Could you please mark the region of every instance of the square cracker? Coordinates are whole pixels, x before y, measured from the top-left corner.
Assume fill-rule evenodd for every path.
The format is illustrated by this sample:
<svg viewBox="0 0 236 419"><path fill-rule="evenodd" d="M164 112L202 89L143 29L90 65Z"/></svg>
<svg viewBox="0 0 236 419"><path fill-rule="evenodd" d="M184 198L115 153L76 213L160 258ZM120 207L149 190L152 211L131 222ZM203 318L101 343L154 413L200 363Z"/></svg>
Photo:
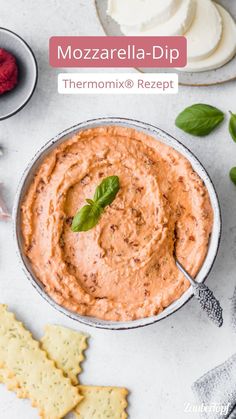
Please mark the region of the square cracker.
<svg viewBox="0 0 236 419"><path fill-rule="evenodd" d="M88 336L74 330L64 327L56 325L48 324L45 328L45 333L41 340L41 344L43 349L47 352L48 356L55 361L58 368L62 369L65 373L71 380L74 385L78 384L78 375L81 371L81 364L84 359L84 355L83 353L87 347L87 340Z"/></svg>
<svg viewBox="0 0 236 419"><path fill-rule="evenodd" d="M55 360L57 365L74 380L72 381L78 384L78 382L76 375L81 371L80 364L84 357L83 354L83 350L87 347L86 336L72 330L60 326L50 325L46 326L45 334L41 340L43 348L45 349L51 358ZM80 393L84 398L76 407L73 412L76 419L127 419L127 414L125 410L127 407L127 401L126 399L128 392L125 388L111 387L85 386L79 385Z"/></svg>
<svg viewBox="0 0 236 419"><path fill-rule="evenodd" d="M16 378L15 374L11 373L5 368L0 368L0 383L1 383L5 384L8 390L13 391L15 392L18 398L29 398L28 393L26 390L27 389L20 388L20 386Z"/></svg>
<svg viewBox="0 0 236 419"><path fill-rule="evenodd" d="M74 414L75 418L80 419L125 419L128 417L126 411L127 406L127 402L126 398L129 392L124 388L112 387L86 386L79 385L80 393L85 397L78 405L74 410Z"/></svg>
<svg viewBox="0 0 236 419"><path fill-rule="evenodd" d="M1 368L0 369L0 382L8 386L6 387L10 390L16 391L18 387L18 383L16 379L14 374L10 374L7 370L7 369L3 367Z"/></svg>
<svg viewBox="0 0 236 419"><path fill-rule="evenodd" d="M13 380L14 384L13 386L17 392L19 397L27 397L31 399L32 406L38 407L40 415L44 418L57 419L62 418L78 404L82 398L78 391L78 387L74 387L71 383L70 379L64 377L63 372L56 367L53 361L49 360L45 352L39 347L39 343L33 339L29 331L26 330L20 322L16 320L13 313L8 312L6 306L0 304L0 368L4 369L3 379L6 372L6 381Z"/></svg>

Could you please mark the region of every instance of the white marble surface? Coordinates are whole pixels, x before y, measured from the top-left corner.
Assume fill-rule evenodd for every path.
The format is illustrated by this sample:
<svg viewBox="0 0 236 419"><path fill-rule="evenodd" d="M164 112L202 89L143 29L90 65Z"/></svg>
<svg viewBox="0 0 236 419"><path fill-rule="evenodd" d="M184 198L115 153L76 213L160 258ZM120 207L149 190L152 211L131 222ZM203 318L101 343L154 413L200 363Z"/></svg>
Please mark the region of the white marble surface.
<svg viewBox="0 0 236 419"><path fill-rule="evenodd" d="M232 334L229 323L230 300L235 284L236 238L236 189L227 176L229 169L236 164L236 146L229 136L226 122L212 135L207 138L194 138L184 134L175 128L174 121L178 112L188 105L198 102L204 102L218 106L226 112L231 109L236 112L236 82L209 88L181 88L177 96L78 96L60 96L57 92L57 71L48 66L48 38L53 35L95 35L102 34L91 0L42 0L38 3L27 0L0 1L0 26L14 30L27 40L35 52L39 66L39 80L36 92L27 107L10 119L0 123L0 143L4 148L4 155L0 160L0 180L5 182L8 205L12 207L17 184L27 163L39 147L58 132L80 121L99 116L119 116L135 118L155 124L173 134L192 150L203 163L213 179L220 199L223 215L223 235L219 253L213 269L207 282L221 300L224 309L225 325L219 330L209 323L199 309L197 302L192 300L178 312L160 323L139 330L114 332L91 329L68 319L48 305L29 284L20 268L13 248L11 223L0 223L0 301L8 304L33 332L36 337L41 337L46 322L59 323L91 334L90 344L81 379L84 384L113 385L127 386L131 391L129 413L131 419L169 419L198 418L197 414L184 413L185 402L195 403L190 384L206 371L224 360L235 351L236 336ZM37 413L27 401L18 400L1 385L0 392L0 419L38 418Z"/></svg>

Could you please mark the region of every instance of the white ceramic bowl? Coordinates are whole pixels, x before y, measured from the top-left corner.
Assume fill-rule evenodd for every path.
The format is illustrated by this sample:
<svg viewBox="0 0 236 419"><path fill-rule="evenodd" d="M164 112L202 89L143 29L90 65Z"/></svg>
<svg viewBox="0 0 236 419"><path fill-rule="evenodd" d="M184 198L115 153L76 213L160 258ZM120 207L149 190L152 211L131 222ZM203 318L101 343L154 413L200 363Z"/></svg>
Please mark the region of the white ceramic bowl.
<svg viewBox="0 0 236 419"><path fill-rule="evenodd" d="M0 27L0 47L10 52L16 57L19 73L19 81L16 87L10 91L0 96L0 121L12 116L21 110L30 100L35 90L38 77L38 71L36 59L33 52L27 43L17 34L7 29Z"/></svg>
<svg viewBox="0 0 236 419"><path fill-rule="evenodd" d="M80 123L62 132L48 142L37 153L27 167L20 182L16 196L13 213L14 217L14 231L18 254L23 268L30 282L37 290L43 298L47 301L55 308L69 317L87 325L105 329L130 329L145 326L156 322L163 319L182 307L193 295L191 287L177 300L156 316L149 317L127 322L121 322L105 321L95 318L80 315L68 310L54 302L50 296L45 293L43 285L34 275L30 264L23 252L21 228L21 214L20 209L22 201L35 173L47 154L53 149L79 131L100 126L111 125L130 127L143 132L174 148L187 158L190 162L192 166L204 182L208 190L214 214L214 222L207 255L205 260L196 278L197 282L203 282L207 277L212 267L218 251L221 233L221 219L219 203L213 184L208 174L199 161L187 148L174 138L162 130L149 124L133 120L122 118L101 118Z"/></svg>

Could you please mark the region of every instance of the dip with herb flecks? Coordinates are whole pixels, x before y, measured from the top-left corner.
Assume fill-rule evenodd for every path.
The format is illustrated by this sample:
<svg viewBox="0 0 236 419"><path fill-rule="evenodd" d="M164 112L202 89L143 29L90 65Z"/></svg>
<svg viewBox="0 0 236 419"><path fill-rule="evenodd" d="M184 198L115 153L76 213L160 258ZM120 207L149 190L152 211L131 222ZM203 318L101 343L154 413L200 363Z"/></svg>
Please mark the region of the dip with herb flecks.
<svg viewBox="0 0 236 419"><path fill-rule="evenodd" d="M61 144L51 151L41 164L27 192L22 205L22 229L25 253L32 265L35 276L43 283L46 292L59 304L82 315L91 316L106 320L125 321L156 315L178 298L185 292L189 284L175 266L174 249L180 262L193 276L197 274L205 258L213 222L213 213L207 190L187 159L174 149L139 131L119 126L104 126L83 131ZM83 206L86 198L93 197L96 186L105 178L116 174L120 181L120 189L114 201L107 207L97 225L89 231L76 233L71 230L71 222L78 209Z"/></svg>

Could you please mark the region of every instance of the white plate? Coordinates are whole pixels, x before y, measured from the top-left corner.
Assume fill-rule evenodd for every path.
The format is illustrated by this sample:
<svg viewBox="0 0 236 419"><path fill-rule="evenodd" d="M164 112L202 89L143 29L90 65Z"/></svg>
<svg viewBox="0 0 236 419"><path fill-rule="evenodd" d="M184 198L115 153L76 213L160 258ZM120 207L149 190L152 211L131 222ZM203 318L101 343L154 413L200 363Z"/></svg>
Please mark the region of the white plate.
<svg viewBox="0 0 236 419"><path fill-rule="evenodd" d="M172 147L184 155L190 162L193 168L204 182L209 193L210 198L214 214L213 228L209 244L207 255L203 264L195 279L199 282L203 282L207 277L212 267L217 254L221 235L221 219L219 203L213 184L209 176L197 158L183 145L177 140L165 132L158 128L149 124L138 121L122 118L101 118L80 123L64 131L51 140L41 149L36 154L28 166L22 178L16 195L13 213L15 242L17 247L17 252L24 271L30 282L37 290L43 298L55 308L69 317L77 321L94 327L113 330L124 329L130 329L145 326L154 323L163 319L182 307L193 295L192 287L189 288L181 297L166 308L158 315L127 322L122 322L106 321L91 317L79 315L60 306L47 295L41 282L35 277L30 263L24 254L23 249L23 241L21 231L21 205L28 188L31 183L35 173L47 154L60 144L82 130L102 126L110 125L123 126L141 131Z"/></svg>
<svg viewBox="0 0 236 419"><path fill-rule="evenodd" d="M138 70L145 73L160 73L168 71L173 71L179 74L179 80L180 84L184 85L201 86L207 86L211 85L224 83L224 82L236 79L236 55L231 61L219 69L208 71L196 73L186 72L179 72L175 69L151 68L139 68ZM119 25L111 18L106 14L107 6L107 0L95 0L97 14L106 35L110 36L114 36L123 35L120 30ZM236 21L236 0L218 0L217 2L226 8L234 18Z"/></svg>

